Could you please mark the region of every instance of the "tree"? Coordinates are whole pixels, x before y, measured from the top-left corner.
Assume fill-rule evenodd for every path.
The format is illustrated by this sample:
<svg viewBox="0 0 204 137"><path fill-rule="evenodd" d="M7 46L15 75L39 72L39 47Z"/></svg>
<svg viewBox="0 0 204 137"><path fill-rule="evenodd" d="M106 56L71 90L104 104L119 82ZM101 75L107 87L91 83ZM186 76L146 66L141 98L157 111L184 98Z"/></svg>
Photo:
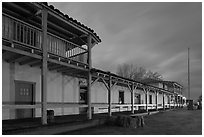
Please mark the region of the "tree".
<svg viewBox="0 0 204 137"><path fill-rule="evenodd" d="M200 95L198 99L199 105L198 104L198 109L202 109L202 95Z"/></svg>
<svg viewBox="0 0 204 137"><path fill-rule="evenodd" d="M198 99L198 102L202 102L202 95L200 95Z"/></svg>
<svg viewBox="0 0 204 137"><path fill-rule="evenodd" d="M139 68L138 66L131 64L121 64L123 65L119 65L117 69L117 74L123 77L129 78L135 80L143 80L148 78L158 80L162 80L162 78L161 74L160 74L157 72L153 72L149 70L147 72L146 68L140 66Z"/></svg>

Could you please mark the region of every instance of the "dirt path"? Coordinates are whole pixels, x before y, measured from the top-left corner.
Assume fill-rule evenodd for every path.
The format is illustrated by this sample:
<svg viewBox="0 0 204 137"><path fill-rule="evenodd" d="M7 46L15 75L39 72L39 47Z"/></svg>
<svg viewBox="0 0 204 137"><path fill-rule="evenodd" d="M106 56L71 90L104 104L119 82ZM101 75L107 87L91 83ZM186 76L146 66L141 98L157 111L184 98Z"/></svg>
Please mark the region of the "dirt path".
<svg viewBox="0 0 204 137"><path fill-rule="evenodd" d="M182 109L178 110L165 112L163 112L145 117L145 127L141 128L133 129L114 126L107 126L105 125L92 128L86 129L81 130L68 133L64 133L67 134L89 135L93 134L98 135L132 135L182 135L201 135L202 133L202 111L200 110L191 110Z"/></svg>

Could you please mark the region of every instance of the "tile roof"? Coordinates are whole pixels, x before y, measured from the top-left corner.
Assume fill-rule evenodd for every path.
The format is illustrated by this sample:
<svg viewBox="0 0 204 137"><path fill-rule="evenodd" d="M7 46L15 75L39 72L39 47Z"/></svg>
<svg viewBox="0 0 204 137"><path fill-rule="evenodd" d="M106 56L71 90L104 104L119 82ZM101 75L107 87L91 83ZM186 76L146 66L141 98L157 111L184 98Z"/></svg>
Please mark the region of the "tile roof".
<svg viewBox="0 0 204 137"><path fill-rule="evenodd" d="M76 24L80 26L93 34L99 41L100 43L101 41L101 40L99 36L94 32L94 30L88 27L74 19L66 14L62 13L59 9L57 9L52 5L48 5L48 3L46 2L42 2L42 4L48 7L53 10L62 15L69 21L71 21L71 22Z"/></svg>

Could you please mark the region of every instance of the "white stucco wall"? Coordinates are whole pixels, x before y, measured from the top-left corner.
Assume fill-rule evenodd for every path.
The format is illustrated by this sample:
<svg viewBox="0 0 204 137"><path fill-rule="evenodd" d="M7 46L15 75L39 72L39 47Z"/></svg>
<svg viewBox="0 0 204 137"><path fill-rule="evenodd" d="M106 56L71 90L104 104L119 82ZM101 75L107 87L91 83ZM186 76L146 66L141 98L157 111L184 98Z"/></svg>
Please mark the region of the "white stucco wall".
<svg viewBox="0 0 204 137"><path fill-rule="evenodd" d="M35 83L35 102L41 102L41 69L38 67L31 67L27 65L22 65L22 66L17 63L8 63L3 60L2 63L2 99L3 103L10 102L15 102L15 85L14 81L25 81ZM47 102L56 103L64 102L69 103L79 103L79 79L72 77L63 75L55 71L48 71L48 75L47 80L48 84L47 91ZM91 88L91 103L108 103L108 92L105 86L102 82L96 82ZM112 103L119 103L119 91L124 91L124 104L131 104L131 93L127 87L118 86L116 85L111 91L111 97ZM55 115L59 115L78 114L80 109L76 107L62 108L47 108L55 111ZM3 109L2 114L2 119L15 119L15 110L11 109ZM141 98L141 104L146 104L144 92L140 89L136 89L135 93L140 94ZM162 94L158 94L158 104L163 104L163 98ZM35 109L35 117L41 117L41 109ZM155 104L155 95L153 92L149 92L149 95L153 95L152 96L152 104ZM165 103L167 103L167 96L165 96ZM148 103L149 101L149 97L148 95ZM127 108L130 109L130 107Z"/></svg>
<svg viewBox="0 0 204 137"><path fill-rule="evenodd" d="M31 67L27 65L19 65L18 63L12 64L14 63L8 63L4 61L2 61L2 101L6 103L7 102L14 102L15 100L15 86L14 82L15 80L20 81L24 81L31 82L35 83L35 102L40 102L41 100L41 72L40 68L36 67ZM59 73L52 71L53 72L48 72L48 76L47 78L48 82L47 93L47 101L50 102L73 102L78 103L79 99L79 92L78 79L76 78L71 77L67 76L63 76L61 73ZM53 109L56 115L76 114L80 112L78 108L47 108L49 109ZM15 110L11 110L5 109L2 112L2 119L14 119L15 117ZM41 116L41 110L36 108L35 112L35 116L37 117Z"/></svg>
<svg viewBox="0 0 204 137"><path fill-rule="evenodd" d="M104 84L102 82L99 82L95 83L92 87L91 95L91 99L92 103L108 103L108 91ZM124 101L125 105L127 103L131 103L131 93L127 87L117 86L117 85L113 87L111 91L111 97L112 103L119 103L119 91L123 91L124 93Z"/></svg>
<svg viewBox="0 0 204 137"><path fill-rule="evenodd" d="M104 84L101 82L96 82L91 88L91 102L94 103L108 103L108 91Z"/></svg>

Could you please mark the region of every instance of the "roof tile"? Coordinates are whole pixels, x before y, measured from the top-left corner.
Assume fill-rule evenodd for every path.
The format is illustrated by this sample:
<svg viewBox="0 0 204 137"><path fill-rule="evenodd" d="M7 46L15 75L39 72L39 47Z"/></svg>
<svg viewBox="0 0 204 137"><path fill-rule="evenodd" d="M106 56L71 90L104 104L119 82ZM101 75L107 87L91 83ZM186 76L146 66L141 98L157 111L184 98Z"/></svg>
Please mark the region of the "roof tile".
<svg viewBox="0 0 204 137"><path fill-rule="evenodd" d="M43 2L41 3L47 6L51 9L54 10L65 17L66 19L75 23L78 25L79 25L85 29L86 29L91 32L94 34L92 35L95 35L99 40L101 43L101 40L99 36L95 33L93 29L90 28L79 22L71 17L70 17L66 14L62 13L59 9L57 9L52 5L48 5L48 3L47 2Z"/></svg>

